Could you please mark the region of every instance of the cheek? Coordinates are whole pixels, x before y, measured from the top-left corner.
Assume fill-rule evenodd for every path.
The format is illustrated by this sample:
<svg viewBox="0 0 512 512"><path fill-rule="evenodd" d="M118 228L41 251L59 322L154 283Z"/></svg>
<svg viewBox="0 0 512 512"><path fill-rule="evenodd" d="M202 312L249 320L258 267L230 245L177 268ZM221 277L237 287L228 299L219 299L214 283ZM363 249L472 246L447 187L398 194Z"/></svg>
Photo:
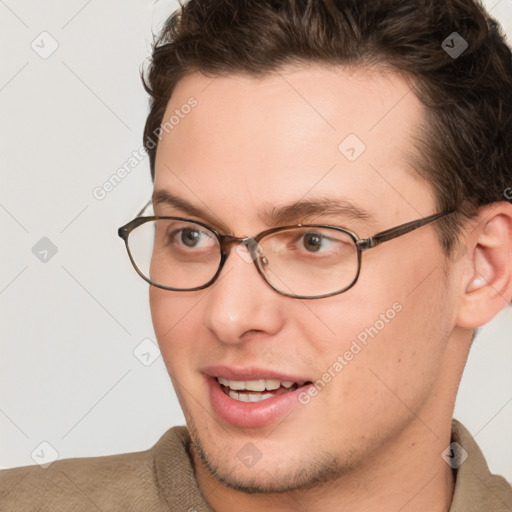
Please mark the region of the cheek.
<svg viewBox="0 0 512 512"><path fill-rule="evenodd" d="M373 265L367 265L365 274L353 289L328 301L309 304L317 327L316 331L304 320L301 326L302 332L313 341L309 349L314 351L313 359L321 363L316 365L322 381L329 381L325 388L330 402L339 404L332 411L350 410L361 412L361 422L366 410L382 411L382 418L401 412L404 403L421 405L435 385L442 367L441 362L451 330L451 312L446 310L447 293L442 266L431 262L423 264L419 256L417 266L398 266L381 261L376 275L371 274ZM399 275L396 268L403 268ZM395 277L386 280L386 275Z"/></svg>
<svg viewBox="0 0 512 512"><path fill-rule="evenodd" d="M151 287L149 297L153 326L161 353L167 368L172 375L187 368L186 361L194 351L198 350L198 345L201 339L199 333L202 323L200 311L200 298L193 294L178 293Z"/></svg>

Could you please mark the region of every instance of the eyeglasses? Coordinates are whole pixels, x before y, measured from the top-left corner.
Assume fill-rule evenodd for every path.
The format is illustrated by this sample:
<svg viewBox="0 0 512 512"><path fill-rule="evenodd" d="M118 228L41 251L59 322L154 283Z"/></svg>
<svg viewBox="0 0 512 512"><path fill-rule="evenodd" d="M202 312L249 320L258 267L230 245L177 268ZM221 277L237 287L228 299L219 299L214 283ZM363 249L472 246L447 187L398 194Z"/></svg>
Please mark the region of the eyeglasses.
<svg viewBox="0 0 512 512"><path fill-rule="evenodd" d="M403 224L386 230L364 240L351 230L336 226L310 224L278 227L266 230L253 237L240 238L218 233L215 229L202 222L180 217L139 216L119 229L118 234L124 241L131 261L138 274L151 285L170 291L194 291L206 288L213 284L220 274L233 246L237 245L236 251L248 263L253 263L261 276L276 292L289 297L304 299L324 298L345 292L355 284L360 274L362 252L433 222L454 212L447 211Z"/></svg>

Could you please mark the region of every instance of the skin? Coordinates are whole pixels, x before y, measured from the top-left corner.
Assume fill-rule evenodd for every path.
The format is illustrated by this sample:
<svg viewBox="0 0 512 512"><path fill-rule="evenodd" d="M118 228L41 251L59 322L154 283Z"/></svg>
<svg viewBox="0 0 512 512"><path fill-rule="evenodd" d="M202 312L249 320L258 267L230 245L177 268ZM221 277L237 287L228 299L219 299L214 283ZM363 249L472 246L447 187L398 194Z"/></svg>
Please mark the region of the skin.
<svg viewBox="0 0 512 512"><path fill-rule="evenodd" d="M473 330L491 320L511 299L511 205L499 202L468 223L461 239L467 250L455 262L445 257L431 225L365 252L358 284L343 294L316 300L299 300L279 295L264 282L254 267L233 250L217 283L208 289L192 292L172 292L150 287L150 303L156 335L193 439L192 454L200 487L213 510L334 511L448 511L454 487L452 471L440 455L450 443L450 427L456 393L470 346ZM407 163L407 154L413 149L411 137L423 118L422 106L399 75L377 71L301 65L259 78L236 75L211 79L195 72L179 82L170 100L164 120L194 95L199 105L162 139L157 150L155 190L167 190L206 211L204 216L189 216L237 236L251 236L271 227L258 213L303 199L345 197L374 216L374 221L322 214L297 218L293 221L333 224L349 228L362 237L436 212L432 189ZM266 368L319 380L364 328L372 325L397 301L403 308L307 405L297 404L289 415L264 427L249 429L230 426L215 416L201 369L210 364ZM339 143L352 132L366 144L366 151L351 163L338 150ZM236 453L250 441L263 456L252 468L241 464ZM157 215L184 215L180 209L159 205Z"/></svg>

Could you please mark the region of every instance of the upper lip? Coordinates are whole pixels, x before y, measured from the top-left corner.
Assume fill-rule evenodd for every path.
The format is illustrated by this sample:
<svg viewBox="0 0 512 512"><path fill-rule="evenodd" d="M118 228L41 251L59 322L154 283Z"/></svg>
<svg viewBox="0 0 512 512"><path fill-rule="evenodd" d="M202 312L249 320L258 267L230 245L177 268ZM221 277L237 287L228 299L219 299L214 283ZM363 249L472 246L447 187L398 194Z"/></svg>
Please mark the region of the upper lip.
<svg viewBox="0 0 512 512"><path fill-rule="evenodd" d="M240 381L245 381L265 379L274 379L282 381L301 382L307 382L310 380L303 376L293 375L267 369L254 367L230 367L222 365L216 365L203 368L202 372L211 377L221 377L229 380Z"/></svg>

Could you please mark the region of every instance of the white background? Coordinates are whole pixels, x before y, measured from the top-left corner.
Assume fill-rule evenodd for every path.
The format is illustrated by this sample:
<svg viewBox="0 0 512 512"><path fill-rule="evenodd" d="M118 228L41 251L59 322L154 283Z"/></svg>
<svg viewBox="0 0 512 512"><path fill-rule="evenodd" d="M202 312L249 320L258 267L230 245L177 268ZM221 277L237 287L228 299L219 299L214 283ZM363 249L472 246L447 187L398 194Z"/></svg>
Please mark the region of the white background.
<svg viewBox="0 0 512 512"><path fill-rule="evenodd" d="M149 366L144 366L132 353L144 339L154 340L147 298L147 286L131 269L124 246L116 233L118 227L132 218L151 195L151 183L147 158L101 201L93 198L92 190L101 185L140 148L147 109L147 97L140 83L139 68L148 55L152 32L178 4L170 1L72 0L19 1L0 0L0 63L0 151L1 173L0 202L1 249L0 282L1 339L0 366L0 468L34 464L31 454L46 440L62 458L111 454L149 449L170 426L185 423L160 356ZM512 313L510 306L477 337L461 386L455 416L468 427L485 453L492 471L512 479ZM512 0L493 0L485 3L512 39ZM49 238L59 251L44 264L33 254L32 247L43 237ZM55 52L44 60L30 47L34 39L39 51L51 50L52 39L39 35L46 30L59 45Z"/></svg>

